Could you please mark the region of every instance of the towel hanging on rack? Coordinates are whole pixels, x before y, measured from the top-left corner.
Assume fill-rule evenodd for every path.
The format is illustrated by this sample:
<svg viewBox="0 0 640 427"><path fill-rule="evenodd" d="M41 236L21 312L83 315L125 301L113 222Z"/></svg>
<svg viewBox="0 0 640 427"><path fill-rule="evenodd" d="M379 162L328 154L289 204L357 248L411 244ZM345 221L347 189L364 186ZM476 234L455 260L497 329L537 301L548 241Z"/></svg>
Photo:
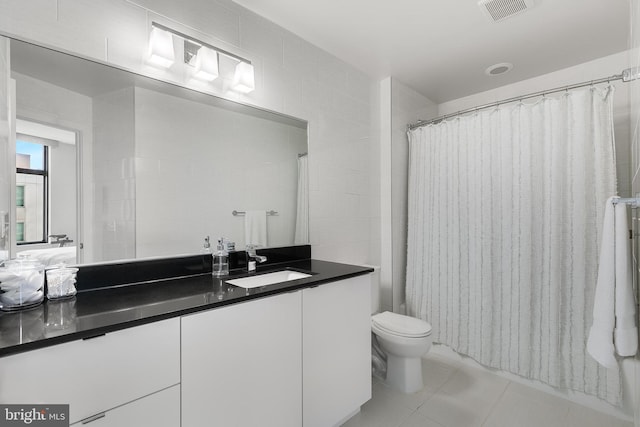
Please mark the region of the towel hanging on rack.
<svg viewBox="0 0 640 427"><path fill-rule="evenodd" d="M267 247L267 224L266 217L267 213L263 210L258 210L254 211L246 211L245 216L245 244L247 245L251 244L263 247Z"/></svg>
<svg viewBox="0 0 640 427"><path fill-rule="evenodd" d="M625 203L613 203L616 198L612 197L606 201L603 229L602 244L600 253L598 274L594 301L593 316L593 323L589 333L587 344L588 353L599 363L608 368L614 368L617 364L615 353L621 356L632 356L636 354L638 345L637 336L637 328L635 324L635 299L633 294L632 279L631 249L628 234L627 207Z"/></svg>

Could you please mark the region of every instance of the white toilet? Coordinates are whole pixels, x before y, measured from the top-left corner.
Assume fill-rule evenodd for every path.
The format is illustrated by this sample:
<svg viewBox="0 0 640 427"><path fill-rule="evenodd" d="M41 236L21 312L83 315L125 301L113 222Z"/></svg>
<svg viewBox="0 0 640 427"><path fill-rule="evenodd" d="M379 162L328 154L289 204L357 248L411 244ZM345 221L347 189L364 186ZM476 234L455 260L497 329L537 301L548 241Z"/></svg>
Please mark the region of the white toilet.
<svg viewBox="0 0 640 427"><path fill-rule="evenodd" d="M392 388L405 393L411 393L419 391L424 388L421 357L428 352L432 344L431 325L423 320L386 311L378 314L380 300L379 267L372 267L376 270L372 275L372 331L375 335L379 344L387 359L386 383Z"/></svg>

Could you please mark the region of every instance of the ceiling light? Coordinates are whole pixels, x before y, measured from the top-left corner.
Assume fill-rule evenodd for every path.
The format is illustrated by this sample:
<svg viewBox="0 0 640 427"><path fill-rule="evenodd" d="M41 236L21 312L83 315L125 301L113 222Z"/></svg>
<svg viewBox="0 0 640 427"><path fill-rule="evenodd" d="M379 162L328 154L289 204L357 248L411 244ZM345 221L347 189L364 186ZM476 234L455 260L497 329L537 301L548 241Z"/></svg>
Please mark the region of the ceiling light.
<svg viewBox="0 0 640 427"><path fill-rule="evenodd" d="M243 93L249 93L255 89L254 68L250 63L240 62L236 65L234 77L231 86L233 90Z"/></svg>
<svg viewBox="0 0 640 427"><path fill-rule="evenodd" d="M493 65L489 67L485 70L485 74L489 76L494 76L506 73L510 71L513 67L513 64L509 63L499 63Z"/></svg>
<svg viewBox="0 0 640 427"><path fill-rule="evenodd" d="M174 63L175 58L172 34L159 28L152 26L149 42L148 57L148 62L161 67L168 68Z"/></svg>
<svg viewBox="0 0 640 427"><path fill-rule="evenodd" d="M195 67L194 76L199 79L207 81L214 81L219 75L218 56L217 52L204 46L201 46L191 61L192 65Z"/></svg>

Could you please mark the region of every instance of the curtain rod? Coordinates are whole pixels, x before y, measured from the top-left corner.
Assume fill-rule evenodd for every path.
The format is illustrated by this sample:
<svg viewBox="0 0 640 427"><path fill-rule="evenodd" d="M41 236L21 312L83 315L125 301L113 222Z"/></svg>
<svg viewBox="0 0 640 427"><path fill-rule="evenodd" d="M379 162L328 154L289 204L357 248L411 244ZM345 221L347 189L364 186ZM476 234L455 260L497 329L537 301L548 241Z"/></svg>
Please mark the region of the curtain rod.
<svg viewBox="0 0 640 427"><path fill-rule="evenodd" d="M420 120L416 123L407 125L408 131L431 124L440 122L449 118L493 107L496 107L500 105L555 93L603 83L608 83L612 81L620 80L627 82L640 78L640 67L626 69L620 74L595 80L588 81L580 83L532 93L482 105L462 110L449 114L426 120Z"/></svg>

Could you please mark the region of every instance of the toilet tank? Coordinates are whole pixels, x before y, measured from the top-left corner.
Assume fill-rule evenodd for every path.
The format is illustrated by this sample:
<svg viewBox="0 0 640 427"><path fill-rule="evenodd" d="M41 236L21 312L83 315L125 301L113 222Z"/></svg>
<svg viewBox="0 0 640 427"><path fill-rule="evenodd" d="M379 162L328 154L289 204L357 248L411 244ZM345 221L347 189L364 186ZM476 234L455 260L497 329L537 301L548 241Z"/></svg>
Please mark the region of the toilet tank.
<svg viewBox="0 0 640 427"><path fill-rule="evenodd" d="M365 267L373 268L375 270L371 274L371 314L378 313L380 306L380 266L369 265L365 265Z"/></svg>

